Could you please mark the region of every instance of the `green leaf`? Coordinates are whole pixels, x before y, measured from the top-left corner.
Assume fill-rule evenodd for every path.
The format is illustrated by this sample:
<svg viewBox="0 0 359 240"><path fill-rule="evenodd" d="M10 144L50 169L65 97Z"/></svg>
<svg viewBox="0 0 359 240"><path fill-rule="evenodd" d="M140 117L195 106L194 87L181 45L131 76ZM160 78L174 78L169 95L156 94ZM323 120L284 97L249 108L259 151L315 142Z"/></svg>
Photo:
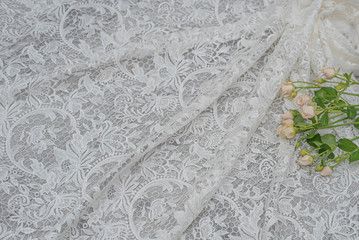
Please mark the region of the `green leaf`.
<svg viewBox="0 0 359 240"><path fill-rule="evenodd" d="M325 108L326 107L321 98L316 96L314 96L313 99L313 101L317 103L317 105L323 108Z"/></svg>
<svg viewBox="0 0 359 240"><path fill-rule="evenodd" d="M301 115L299 111L295 110L291 110L292 113L294 117L299 115L300 116Z"/></svg>
<svg viewBox="0 0 359 240"><path fill-rule="evenodd" d="M328 150L330 151L330 154L328 156L329 160L330 159L334 158L334 154L332 153L332 149L329 145L325 144L322 144L320 147L320 148L318 152L319 154ZM324 155L328 154L329 152L325 154Z"/></svg>
<svg viewBox="0 0 359 240"><path fill-rule="evenodd" d="M322 143L321 136L318 134L317 133L314 137L307 139L307 143L311 146L315 147L319 147Z"/></svg>
<svg viewBox="0 0 359 240"><path fill-rule="evenodd" d="M308 139L313 138L316 132L317 131L313 131L308 135L307 134L306 139Z"/></svg>
<svg viewBox="0 0 359 240"><path fill-rule="evenodd" d="M315 96L319 98L321 98L321 100L325 100L330 101L336 98L338 93L336 89L331 87L322 87L320 90L316 91L315 92Z"/></svg>
<svg viewBox="0 0 359 240"><path fill-rule="evenodd" d="M347 114L348 116L348 110L347 109L342 107L342 108L337 109L340 110L342 112Z"/></svg>
<svg viewBox="0 0 359 240"><path fill-rule="evenodd" d="M323 89L322 91L322 87L320 90L314 91L315 98L316 102L318 99L325 99L326 93Z"/></svg>
<svg viewBox="0 0 359 240"><path fill-rule="evenodd" d="M351 77L353 73L352 71L349 75L346 73L343 74L343 75L349 82L351 79Z"/></svg>
<svg viewBox="0 0 359 240"><path fill-rule="evenodd" d="M345 107L346 105L346 104L343 100L339 100L337 104L339 107Z"/></svg>
<svg viewBox="0 0 359 240"><path fill-rule="evenodd" d="M323 125L323 127L328 125L329 119L328 112L325 112L322 117L321 117L319 122L322 127Z"/></svg>
<svg viewBox="0 0 359 240"><path fill-rule="evenodd" d="M342 82L340 83L336 86L335 87L336 90L341 90L347 87L347 84Z"/></svg>
<svg viewBox="0 0 359 240"><path fill-rule="evenodd" d="M351 79L351 75L352 77L353 72L351 72L348 77L349 82Z"/></svg>
<svg viewBox="0 0 359 240"><path fill-rule="evenodd" d="M298 116L294 116L293 121L296 123L300 122L304 122L304 118L300 115L296 115Z"/></svg>
<svg viewBox="0 0 359 240"><path fill-rule="evenodd" d="M356 151L350 154L349 161L349 163L351 163L359 160L359 150Z"/></svg>
<svg viewBox="0 0 359 240"><path fill-rule="evenodd" d="M295 110L291 110L292 113L294 117L293 120L295 122L304 122L304 119L301 115L299 111Z"/></svg>
<svg viewBox="0 0 359 240"><path fill-rule="evenodd" d="M330 146L328 144L322 143L320 147L320 150L330 150L331 151L332 150Z"/></svg>
<svg viewBox="0 0 359 240"><path fill-rule="evenodd" d="M332 100L336 98L338 93L337 90L331 87L325 87L321 88L326 92L326 98L324 99L331 100Z"/></svg>
<svg viewBox="0 0 359 240"><path fill-rule="evenodd" d="M336 137L332 134L326 134L321 137L323 143L330 145L335 145L336 143Z"/></svg>
<svg viewBox="0 0 359 240"><path fill-rule="evenodd" d="M338 144L338 147L344 151L349 152L351 152L357 149L358 148L357 145L350 140L345 138L341 139L340 139L337 144Z"/></svg>
<svg viewBox="0 0 359 240"><path fill-rule="evenodd" d="M359 129L359 116L357 119L356 118L354 122L358 122L358 124L354 124L354 127L358 129Z"/></svg>
<svg viewBox="0 0 359 240"><path fill-rule="evenodd" d="M316 120L314 116L313 118L308 119L313 123L316 123Z"/></svg>
<svg viewBox="0 0 359 240"><path fill-rule="evenodd" d="M353 119L357 116L357 112L355 107L347 107L347 111L346 112L349 119Z"/></svg>
<svg viewBox="0 0 359 240"><path fill-rule="evenodd" d="M303 121L304 122L295 122L294 126L295 124L295 126L303 129L304 127L306 129L312 126L312 124L307 123Z"/></svg>

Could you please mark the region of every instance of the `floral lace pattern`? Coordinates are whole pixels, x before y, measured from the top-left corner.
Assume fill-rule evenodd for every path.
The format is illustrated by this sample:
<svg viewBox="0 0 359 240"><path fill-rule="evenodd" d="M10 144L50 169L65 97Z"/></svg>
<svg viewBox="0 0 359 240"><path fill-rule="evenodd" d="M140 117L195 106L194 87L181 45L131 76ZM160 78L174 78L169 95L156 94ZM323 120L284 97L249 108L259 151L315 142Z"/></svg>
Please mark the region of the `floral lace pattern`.
<svg viewBox="0 0 359 240"><path fill-rule="evenodd" d="M358 69L357 39L346 34L352 30L343 23L355 23L358 17L352 9L359 9L355 1L214 0L208 1L109 0L15 1L5 0L0 3L0 137L0 239L288 239L357 239L358 235L357 186L359 167L345 166L331 178L310 177L296 165L290 144L280 141L274 134L282 104L276 96L280 84L289 77L309 81L323 64L337 64L347 69ZM340 34L332 34L336 26L343 26ZM333 14L343 16L331 22Z"/></svg>

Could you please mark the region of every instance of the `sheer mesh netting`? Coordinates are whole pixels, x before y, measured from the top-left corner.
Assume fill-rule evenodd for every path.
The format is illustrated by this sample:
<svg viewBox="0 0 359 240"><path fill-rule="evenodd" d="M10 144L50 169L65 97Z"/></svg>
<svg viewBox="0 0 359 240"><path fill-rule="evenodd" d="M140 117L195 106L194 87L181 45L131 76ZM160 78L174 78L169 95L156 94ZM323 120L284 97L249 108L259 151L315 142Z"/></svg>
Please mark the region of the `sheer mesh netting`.
<svg viewBox="0 0 359 240"><path fill-rule="evenodd" d="M79 1L71 0L45 1L1 0L0 8L0 239L223 239L359 239L359 197L359 166L344 164L327 179L311 174L297 166L292 143L277 138L275 131L283 110L291 108L291 103L277 96L280 84L288 79L310 81L318 76L323 65L331 65L359 75L359 14L359 3L355 1L303 0L173 0L169 1L149 0L144 1L130 0ZM354 136L358 134L354 128L335 131L340 136Z"/></svg>

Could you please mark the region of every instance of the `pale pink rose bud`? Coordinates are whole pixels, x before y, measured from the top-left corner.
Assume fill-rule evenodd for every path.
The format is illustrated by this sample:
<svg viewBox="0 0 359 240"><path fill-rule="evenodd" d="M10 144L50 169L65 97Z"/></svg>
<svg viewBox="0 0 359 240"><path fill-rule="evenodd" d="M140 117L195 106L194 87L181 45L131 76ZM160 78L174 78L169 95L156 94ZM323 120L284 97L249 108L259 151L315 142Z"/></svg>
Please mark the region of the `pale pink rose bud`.
<svg viewBox="0 0 359 240"><path fill-rule="evenodd" d="M303 106L306 105L311 102L311 99L309 95L300 94L295 98L294 102L299 106Z"/></svg>
<svg viewBox="0 0 359 240"><path fill-rule="evenodd" d="M292 119L287 119L283 121L282 124L285 125L289 126L293 126L294 122Z"/></svg>
<svg viewBox="0 0 359 240"><path fill-rule="evenodd" d="M295 137L295 130L293 126L284 126L283 130L282 132L286 139L291 139Z"/></svg>
<svg viewBox="0 0 359 240"><path fill-rule="evenodd" d="M283 83L280 91L282 96L286 98L290 98L292 95L292 94L295 90L295 89L292 82L286 82L284 83Z"/></svg>
<svg viewBox="0 0 359 240"><path fill-rule="evenodd" d="M321 172L320 175L322 176L326 176L331 175L332 171L332 168L328 166L325 166Z"/></svg>
<svg viewBox="0 0 359 240"><path fill-rule="evenodd" d="M307 166L312 164L313 162L313 158L309 155L304 155L304 156L298 159L298 164L301 166Z"/></svg>
<svg viewBox="0 0 359 240"><path fill-rule="evenodd" d="M291 111L287 111L287 112L281 115L281 118L284 120L291 119L295 118L294 117Z"/></svg>
<svg viewBox="0 0 359 240"><path fill-rule="evenodd" d="M284 139L289 139L294 138L295 134L295 130L293 126L285 125L280 125L277 129L277 133Z"/></svg>
<svg viewBox="0 0 359 240"><path fill-rule="evenodd" d="M314 109L314 107L312 106L305 105L300 109L300 113L303 118L307 119L311 118L315 116Z"/></svg>
<svg viewBox="0 0 359 240"><path fill-rule="evenodd" d="M283 125L279 125L277 129L277 134L281 135L282 131L284 126Z"/></svg>
<svg viewBox="0 0 359 240"><path fill-rule="evenodd" d="M332 79L337 73L337 72L334 68L330 67L323 67L322 70L322 72L327 79Z"/></svg>

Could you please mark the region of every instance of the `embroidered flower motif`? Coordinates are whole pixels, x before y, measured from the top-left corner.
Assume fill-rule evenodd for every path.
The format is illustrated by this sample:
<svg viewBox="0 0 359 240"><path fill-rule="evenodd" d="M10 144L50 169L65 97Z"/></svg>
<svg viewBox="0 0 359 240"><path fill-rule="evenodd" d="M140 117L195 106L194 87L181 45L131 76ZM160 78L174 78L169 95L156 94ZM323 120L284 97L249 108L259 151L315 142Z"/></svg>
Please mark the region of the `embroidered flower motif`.
<svg viewBox="0 0 359 240"><path fill-rule="evenodd" d="M157 199L153 201L150 207L149 215L149 219L152 221L161 217L166 210L166 206L165 199Z"/></svg>

